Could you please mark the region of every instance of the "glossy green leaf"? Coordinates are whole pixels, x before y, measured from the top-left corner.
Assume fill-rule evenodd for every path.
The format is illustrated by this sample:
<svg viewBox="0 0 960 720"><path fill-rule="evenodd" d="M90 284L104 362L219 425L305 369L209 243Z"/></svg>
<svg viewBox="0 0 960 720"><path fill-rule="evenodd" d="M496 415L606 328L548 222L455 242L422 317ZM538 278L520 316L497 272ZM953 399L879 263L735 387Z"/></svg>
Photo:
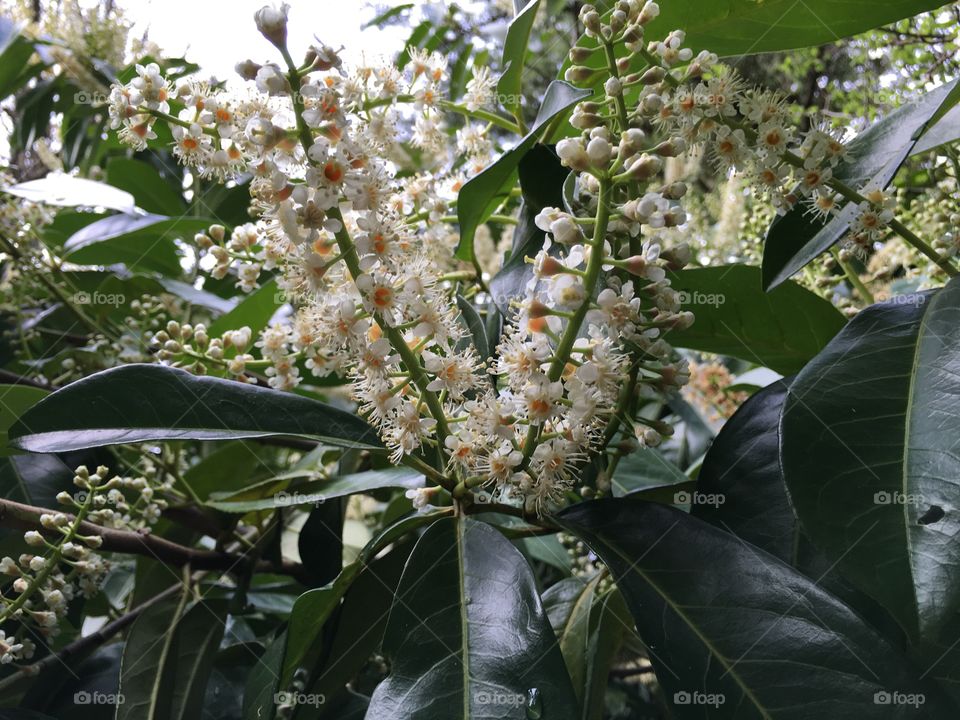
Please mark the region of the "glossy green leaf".
<svg viewBox="0 0 960 720"><path fill-rule="evenodd" d="M512 116L519 116L521 111L522 93L522 77L530 35L540 4L540 0L530 0L527 4L519 11L509 25L503 45L502 63L503 71L497 83L497 91L502 105Z"/></svg>
<svg viewBox="0 0 960 720"><path fill-rule="evenodd" d="M315 660L321 654L320 633L331 614L352 584L365 570L365 566L385 547L415 529L432 522L442 516L442 512L434 511L429 513L415 513L399 520L381 531L362 549L356 561L345 567L336 579L324 587L311 590L298 597L290 614L290 633L282 664L282 675L284 683L292 678L295 669L309 660Z"/></svg>
<svg viewBox="0 0 960 720"><path fill-rule="evenodd" d="M518 213L518 223L514 229L510 255L490 282L494 303L504 316L510 316L510 302L524 297L527 284L534 275L532 265L527 261L527 257L534 257L543 247L546 233L534 223L536 215L545 207L562 207L564 182L571 174L568 168L563 167L553 148L542 144L534 144L519 161L518 170L522 199Z"/></svg>
<svg viewBox="0 0 960 720"><path fill-rule="evenodd" d="M164 179L156 169L147 162L130 158L112 157L107 164L107 182L114 187L120 188L132 194L137 206L149 213L171 216L181 215L185 210L185 204L181 196L168 181Z"/></svg>
<svg viewBox="0 0 960 720"><path fill-rule="evenodd" d="M213 222L207 219L184 217L172 218L156 215L138 215L120 214L111 216L85 226L69 238L63 245L64 258L78 264L101 265L125 264L131 270L150 270L173 276L182 274L174 240L183 237L191 237L195 233L206 229Z"/></svg>
<svg viewBox="0 0 960 720"><path fill-rule="evenodd" d="M910 635L929 637L960 608L960 549L953 540L960 530L956 501L960 487L960 459L954 447L960 430L960 413L955 402L960 390L960 283L955 279L938 292L902 296L862 311L794 381L788 394L781 421L781 454L783 470L794 508L807 535L852 582L886 608Z"/></svg>
<svg viewBox="0 0 960 720"><path fill-rule="evenodd" d="M282 490L267 497L253 499L242 496L222 497L215 493L206 505L227 512L244 513L298 505L321 504L329 500L353 494L363 493L384 488L400 488L409 489L423 486L424 475L405 467L398 467L381 470L373 470L341 476L330 480L312 482L288 491Z"/></svg>
<svg viewBox="0 0 960 720"><path fill-rule="evenodd" d="M76 206L99 207L116 210L126 213L135 212L136 205L133 195L116 187L98 181L90 180L60 173L53 173L42 178L25 182L4 188L4 192L11 194L29 201L51 205L72 207Z"/></svg>
<svg viewBox="0 0 960 720"><path fill-rule="evenodd" d="M227 600L201 600L188 610L175 626L171 652L167 657L164 672L169 673L170 711L167 716L172 720L197 720L201 717L204 697L216 653L224 634L227 618Z"/></svg>
<svg viewBox="0 0 960 720"><path fill-rule="evenodd" d="M214 337L221 335L227 330L238 329L244 326L250 327L254 334L265 328L277 310L283 303L283 294L278 288L275 280L271 279L244 298L232 309L213 322L208 329L208 333Z"/></svg>
<svg viewBox="0 0 960 720"><path fill-rule="evenodd" d="M278 706L276 695L281 690L280 675L289 632L284 630L271 641L262 656L259 657L249 673L243 696L243 720L272 720L276 717Z"/></svg>
<svg viewBox="0 0 960 720"><path fill-rule="evenodd" d="M678 467L657 450L652 448L642 448L623 457L617 465L611 481L611 489L614 496L621 496L631 492L644 491L656 488L670 488L690 481L689 477Z"/></svg>
<svg viewBox="0 0 960 720"><path fill-rule="evenodd" d="M556 520L591 546L611 569L647 647L664 694L678 718L805 720L811 717L850 717L881 720L915 717L913 706L875 703L876 693L925 693L924 713L945 712L934 689L921 684L910 663L848 607L796 570L738 538L675 509L622 497L579 504L560 513Z"/></svg>
<svg viewBox="0 0 960 720"><path fill-rule="evenodd" d="M9 455L11 451L8 447L7 432L10 426L27 410L50 393L46 390L26 385L0 385L0 458Z"/></svg>
<svg viewBox="0 0 960 720"><path fill-rule="evenodd" d="M172 629L176 624L182 610L182 597L177 596L167 598L147 608L133 623L126 639L121 666L119 693L124 696L124 701L116 706L116 720L159 720L171 717L173 709L168 661L173 656L174 634Z"/></svg>
<svg viewBox="0 0 960 720"><path fill-rule="evenodd" d="M346 447L377 448L381 446L374 430L357 416L303 396L217 378L195 376L185 371L167 366L132 364L94 374L58 390L30 409L10 430L11 445L34 452L57 452L106 445L161 440L220 440L281 435L303 436Z"/></svg>
<svg viewBox="0 0 960 720"><path fill-rule="evenodd" d="M781 373L796 372L818 353L845 324L844 316L828 301L792 282L766 294L761 287L761 273L759 268L741 265L686 269L670 276L672 285L681 295L682 309L692 311L696 320L689 329L665 331L664 338L674 346L735 357L771 368Z"/></svg>
<svg viewBox="0 0 960 720"><path fill-rule="evenodd" d="M600 720L603 714L605 693L610 669L625 635L633 632L633 623L622 596L617 589L602 591L600 585L606 575L598 574L588 580L580 577L566 578L550 587L543 595L544 606L556 635L575 691L580 702L581 712L580 717L584 720Z"/></svg>
<svg viewBox="0 0 960 720"><path fill-rule="evenodd" d="M944 108L949 109L957 102L957 81L953 81L927 93L899 108L871 126L848 144L849 159L834 170L834 177L856 189L868 184L885 187L912 151L925 128ZM831 247L845 234L856 215L856 204L848 203L831 219L825 222L808 213L807 207L800 205L773 221L765 239L763 261L763 286L767 289L777 286Z"/></svg>
<svg viewBox="0 0 960 720"><path fill-rule="evenodd" d="M384 638L384 651L391 662L391 674L375 689L366 718L373 720L400 720L506 718L544 717L553 720L571 720L576 717L576 701L556 640L543 609L529 567L517 549L491 526L465 518L435 521L418 541L402 576Z"/></svg>
<svg viewBox="0 0 960 720"><path fill-rule="evenodd" d="M470 302L458 294L456 298L457 305L461 313L461 317L466 324L472 336L474 346L481 360L484 361L492 357L494 348L491 348L488 341L484 324L478 312Z"/></svg>
<svg viewBox="0 0 960 720"><path fill-rule="evenodd" d="M788 496L780 466L779 447L779 421L787 390L787 383L777 382L751 396L724 425L707 454L700 471L690 513L697 517L738 536L795 567L799 526Z"/></svg>
<svg viewBox="0 0 960 720"><path fill-rule="evenodd" d="M29 79L30 75L23 71L34 51L34 44L20 33L20 28L9 18L3 15L0 19L0 98L5 98L14 93Z"/></svg>
<svg viewBox="0 0 960 720"><path fill-rule="evenodd" d="M457 214L460 227L460 239L456 254L459 259L470 260L474 257L473 242L476 229L506 197L507 189L519 163L526 153L537 141L544 127L552 120L569 109L580 100L589 95L588 91L580 90L562 81L554 81L548 87L534 123L527 135L485 170L468 181L461 189L458 197Z"/></svg>
<svg viewBox="0 0 960 720"><path fill-rule="evenodd" d="M696 52L705 49L723 56L755 54L824 44L939 7L943 0L885 0L882 4L869 0L805 0L798 2L791 0L671 0L660 3L660 14L647 28L647 38L661 38L678 27L686 32L685 46Z"/></svg>

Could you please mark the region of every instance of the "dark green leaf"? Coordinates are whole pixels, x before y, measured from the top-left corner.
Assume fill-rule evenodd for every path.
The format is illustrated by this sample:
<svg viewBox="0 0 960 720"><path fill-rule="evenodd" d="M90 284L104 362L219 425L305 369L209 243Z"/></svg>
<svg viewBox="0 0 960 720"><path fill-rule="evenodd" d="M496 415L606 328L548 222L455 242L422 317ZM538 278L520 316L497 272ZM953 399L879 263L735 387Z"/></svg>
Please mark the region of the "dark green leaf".
<svg viewBox="0 0 960 720"><path fill-rule="evenodd" d="M282 490L267 497L255 498L232 494L224 497L215 492L207 505L222 511L244 513L298 505L321 504L332 499L389 487L410 489L423 486L423 475L409 468L399 467L380 470L373 470L338 477L331 480L318 481L299 486L289 492Z"/></svg>
<svg viewBox="0 0 960 720"><path fill-rule="evenodd" d="M490 283L493 299L501 313L508 315L511 301L524 297L526 285L533 276L532 265L526 261L526 257L533 257L542 249L546 234L534 222L536 215L545 207L562 207L564 182L571 175L568 169L562 166L553 148L542 144L536 144L520 159L518 170L522 199L518 215L518 223L514 230L510 256Z"/></svg>
<svg viewBox="0 0 960 720"><path fill-rule="evenodd" d="M652 448L642 448L620 459L611 481L611 489L614 496L621 496L632 492L650 490L656 488L669 488L689 482L690 478L678 467L667 459L658 451Z"/></svg>
<svg viewBox="0 0 960 720"><path fill-rule="evenodd" d="M0 457L5 457L11 453L7 441L7 432L10 426L27 410L50 393L46 390L26 385L0 385Z"/></svg>
<svg viewBox="0 0 960 720"><path fill-rule="evenodd" d="M956 102L953 91L959 85L954 81L929 92L901 107L873 125L848 144L850 158L835 169L833 176L856 189L868 184L885 187L912 151L924 129L940 110ZM799 205L772 223L765 238L763 263L763 285L766 290L777 286L831 247L844 235L857 212L855 203L848 203L836 216L825 222L809 214L805 206Z"/></svg>
<svg viewBox="0 0 960 720"><path fill-rule="evenodd" d="M176 624L171 650L165 661L163 672L169 677L170 711L167 717L171 720L192 720L200 718L206 689L217 650L224 633L227 616L227 600L200 600Z"/></svg>
<svg viewBox="0 0 960 720"><path fill-rule="evenodd" d="M588 580L578 577L564 579L549 588L543 595L544 606L556 635L575 691L580 702L582 720L600 720L604 706L604 698L610 669L625 634L633 632L633 623L620 592L616 589L601 591L600 584L606 575L598 574Z"/></svg>
<svg viewBox="0 0 960 720"><path fill-rule="evenodd" d="M787 382L778 381L750 397L725 424L707 453L700 471L691 509L691 514L738 536L789 564L796 566L795 553L799 526L788 496L780 466L779 449L779 421L787 390Z"/></svg>
<svg viewBox="0 0 960 720"><path fill-rule="evenodd" d="M221 335L227 330L238 329L244 326L250 327L253 333L257 333L265 327L283 302L282 294L278 288L275 280L271 279L245 298L231 310L214 321L208 329L208 333L213 337Z"/></svg>
<svg viewBox="0 0 960 720"><path fill-rule="evenodd" d="M121 666L119 691L125 701L117 705L115 720L157 720L170 717L173 710L173 698L170 691L170 675L164 678L167 659L171 654L174 635L171 628L177 623L182 607L182 597L174 596L163 600L147 608L132 624L124 648Z"/></svg>
<svg viewBox="0 0 960 720"><path fill-rule="evenodd" d="M934 691L920 683L908 663L852 610L798 572L758 548L678 510L666 506L623 498L582 503L560 513L556 520L591 546L610 568L629 607L661 683L678 718L766 718L780 720L806 720L812 717L902 718L915 717L913 706L875 703L876 693L925 693L924 713L944 712Z"/></svg>
<svg viewBox="0 0 960 720"><path fill-rule="evenodd" d="M281 690L280 675L287 644L288 631L283 631L272 640L249 673L243 696L243 720L273 720L276 716L277 708L276 695Z"/></svg>
<svg viewBox="0 0 960 720"><path fill-rule="evenodd" d="M831 0L769 0L759 3L754 0L672 0L660 3L661 13L647 28L647 38L661 38L678 27L686 32L685 46L696 52L705 49L723 56L755 54L824 44L939 7L943 0L886 0L882 4L869 0L846 0L842 3Z"/></svg>
<svg viewBox="0 0 960 720"><path fill-rule="evenodd" d="M463 318L472 336L474 345L481 360L484 361L492 357L494 348L491 348L488 341L485 327L483 321L477 311L471 303L458 294L456 298L457 305L461 312Z"/></svg>
<svg viewBox="0 0 960 720"><path fill-rule="evenodd" d="M953 541L960 529L955 503L960 483L960 458L954 449L960 426L955 399L960 392L960 282L954 280L938 292L902 296L862 311L796 379L790 388L781 420L781 462L793 504L805 532L850 581L885 607L911 636L929 636L960 608L960 549Z"/></svg>
<svg viewBox="0 0 960 720"><path fill-rule="evenodd" d="M148 212L169 216L176 216L184 213L185 205L181 196L159 173L156 169L146 162L129 158L112 157L107 164L107 182L111 185L131 193L136 201L138 207Z"/></svg>
<svg viewBox="0 0 960 720"><path fill-rule="evenodd" d="M529 0L525 7L519 11L509 25L504 41L501 65L504 69L497 85L497 91L502 105L512 116L519 116L521 109L522 87L522 77L530 34L541 0Z"/></svg>
<svg viewBox="0 0 960 720"><path fill-rule="evenodd" d="M317 401L293 394L217 378L196 376L179 369L158 365L131 364L104 371L84 378L55 392L30 409L10 430L11 443L16 447L34 452L62 451L114 444L177 439L219 440L280 435L306 436L343 447L381 448L374 430L359 417Z"/></svg>
<svg viewBox="0 0 960 720"><path fill-rule="evenodd" d="M407 563L385 633L384 650L391 662L391 673L373 693L367 717L378 720L443 718L525 718L528 699L532 700L531 712L552 720L571 720L576 717L576 701L556 641L540 602L529 567L521 554L497 531L483 523L466 518L437 520L421 537Z"/></svg>
<svg viewBox="0 0 960 720"><path fill-rule="evenodd" d="M544 126L560 114L565 112L589 94L562 81L553 81L548 88L535 121L529 133L495 162L465 184L459 193L457 210L460 229L460 241L456 253L458 258L472 261L474 235L478 226L484 222L505 197L506 188L524 155L537 141Z"/></svg>
<svg viewBox="0 0 960 720"><path fill-rule="evenodd" d="M179 217L169 218L157 215L133 215L121 214L107 217L84 227L69 238L63 246L65 258L77 264L106 265L122 263L132 270L138 269L151 270L174 276L182 273L174 242L176 238L187 237L208 228L212 221L200 218Z"/></svg>
<svg viewBox="0 0 960 720"><path fill-rule="evenodd" d="M783 374L796 372L818 353L845 324L844 316L828 301L792 282L767 294L762 290L760 269L752 266L732 265L683 270L671 276L672 286L681 293L683 309L692 311L696 320L689 329L668 331L664 337L674 346L735 357L771 368Z"/></svg>

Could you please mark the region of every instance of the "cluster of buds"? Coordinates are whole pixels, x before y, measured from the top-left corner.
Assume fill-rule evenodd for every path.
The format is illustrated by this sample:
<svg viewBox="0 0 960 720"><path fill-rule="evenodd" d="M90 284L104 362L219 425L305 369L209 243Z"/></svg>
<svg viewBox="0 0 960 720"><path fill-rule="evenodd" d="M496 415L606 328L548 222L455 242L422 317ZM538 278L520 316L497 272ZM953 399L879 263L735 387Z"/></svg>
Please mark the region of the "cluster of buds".
<svg viewBox="0 0 960 720"><path fill-rule="evenodd" d="M140 530L155 524L168 504L164 496L173 490L173 478L168 476L164 481L156 481L156 468L149 468L146 476L130 477L116 475L106 481L107 468L100 466L95 475L91 477L86 467L80 466L74 481L80 491L73 494L62 492L56 497L59 503L71 508L75 513L86 507L85 520L106 527L133 530Z"/></svg>
<svg viewBox="0 0 960 720"><path fill-rule="evenodd" d="M58 500L72 505L76 512L72 516L59 512L42 513L39 519L41 530L26 531L24 541L39 552L21 554L16 561L10 557L0 558L0 574L14 578L8 593L0 596L0 622L18 620L20 625L13 637L0 636L0 664L30 660L35 650L35 644L27 636L29 628L47 638L59 633L58 622L66 615L70 601L79 595L90 597L98 591L109 565L93 551L103 543L100 535L82 535L81 526L95 509L96 499L109 490L108 467L99 467L92 475L85 466L77 468L74 484L83 491L81 501L65 492L58 495Z"/></svg>
<svg viewBox="0 0 960 720"><path fill-rule="evenodd" d="M194 238L195 246L204 254L201 258L201 266L208 266L211 277L219 280L224 278L233 270L237 278L236 287L246 294L258 288L258 283L262 270L274 268L278 259L269 255L262 241L256 225L252 223L245 223L234 228L228 239L224 226L217 224L211 226L206 233L197 233Z"/></svg>

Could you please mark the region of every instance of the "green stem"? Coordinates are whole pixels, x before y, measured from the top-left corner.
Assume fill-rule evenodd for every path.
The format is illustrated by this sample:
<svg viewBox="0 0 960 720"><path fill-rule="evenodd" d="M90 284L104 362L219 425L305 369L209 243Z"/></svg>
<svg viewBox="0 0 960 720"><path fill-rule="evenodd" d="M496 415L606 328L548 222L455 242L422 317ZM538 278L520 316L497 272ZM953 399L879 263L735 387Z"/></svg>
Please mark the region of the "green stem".
<svg viewBox="0 0 960 720"><path fill-rule="evenodd" d="M447 101L441 101L440 104L444 109L476 119L484 120L513 133L519 135L524 134L521 128L513 121L498 114L480 109L474 110L470 110L464 106Z"/></svg>
<svg viewBox="0 0 960 720"><path fill-rule="evenodd" d="M860 295L865 302L871 305L875 302L873 294L869 290L862 281L859 276L849 263L842 259L840 251L834 246L831 251L836 261L843 271L847 279Z"/></svg>
<svg viewBox="0 0 960 720"><path fill-rule="evenodd" d="M442 405L437 395L426 388L430 381L418 359L406 342L401 332L385 323L379 313L373 313L373 317L405 365L436 423L436 432L440 454L443 454L443 443L449 432ZM292 92L292 98L300 142L306 154L313 145L313 135L303 118L304 106L300 91L300 77L296 66L285 47L280 49L288 68L288 78ZM357 250L347 230L345 221L338 207L334 207L327 213L330 218L339 222L340 230L335 233L338 249L351 276L354 280L362 275Z"/></svg>

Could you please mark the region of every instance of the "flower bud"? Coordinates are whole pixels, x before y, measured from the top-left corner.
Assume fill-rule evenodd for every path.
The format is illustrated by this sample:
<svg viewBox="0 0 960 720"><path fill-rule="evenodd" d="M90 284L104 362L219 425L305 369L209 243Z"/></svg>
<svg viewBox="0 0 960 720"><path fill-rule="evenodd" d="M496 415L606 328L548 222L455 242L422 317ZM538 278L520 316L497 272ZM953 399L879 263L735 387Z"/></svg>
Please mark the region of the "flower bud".
<svg viewBox="0 0 960 720"><path fill-rule="evenodd" d="M575 64L583 64L591 57L596 50L596 48L589 48L576 46L570 49L569 54L570 61Z"/></svg>
<svg viewBox="0 0 960 720"><path fill-rule="evenodd" d="M648 180L653 177L661 171L663 164L662 160L658 157L647 154L641 154L630 166L628 171L634 179L642 181Z"/></svg>
<svg viewBox="0 0 960 720"><path fill-rule="evenodd" d="M289 5L284 4L278 9L271 6L264 6L255 13L254 18L257 28L266 39L279 49L285 49L287 38L287 20Z"/></svg>
<svg viewBox="0 0 960 720"><path fill-rule="evenodd" d="M246 60L235 65L235 71L245 80L254 80L258 72L262 66L249 59Z"/></svg>

